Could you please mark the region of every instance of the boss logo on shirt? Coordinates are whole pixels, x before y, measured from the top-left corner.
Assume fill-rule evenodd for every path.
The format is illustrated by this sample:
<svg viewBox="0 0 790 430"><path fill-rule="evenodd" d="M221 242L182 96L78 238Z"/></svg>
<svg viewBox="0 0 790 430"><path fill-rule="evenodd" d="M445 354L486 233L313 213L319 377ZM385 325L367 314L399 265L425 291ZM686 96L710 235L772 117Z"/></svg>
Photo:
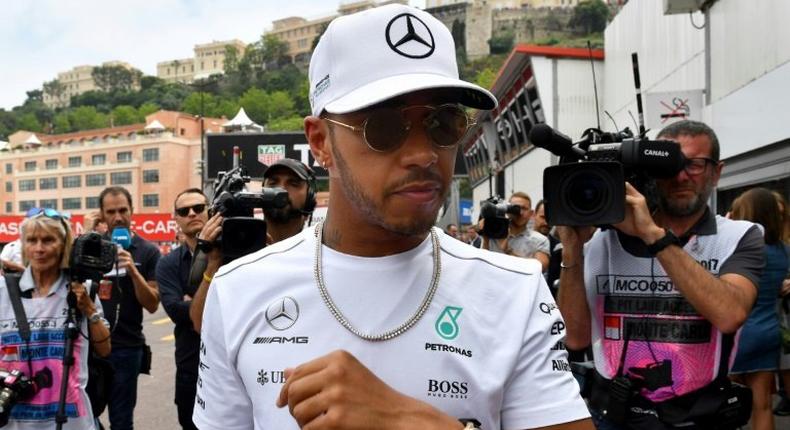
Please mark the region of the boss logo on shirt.
<svg viewBox="0 0 790 430"><path fill-rule="evenodd" d="M467 399L469 391L468 386L468 382L464 381L436 380L434 379L428 379L428 391L427 393L428 397L448 398L459 399Z"/></svg>

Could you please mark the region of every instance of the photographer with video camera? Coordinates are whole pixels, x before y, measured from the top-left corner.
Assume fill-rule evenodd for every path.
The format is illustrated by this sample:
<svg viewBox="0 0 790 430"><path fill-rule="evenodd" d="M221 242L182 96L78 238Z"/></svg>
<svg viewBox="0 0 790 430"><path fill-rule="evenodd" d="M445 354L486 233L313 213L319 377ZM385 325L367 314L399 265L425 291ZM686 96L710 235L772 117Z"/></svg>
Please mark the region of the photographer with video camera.
<svg viewBox="0 0 790 430"><path fill-rule="evenodd" d="M486 235L485 222L491 223L492 216L488 215L491 211L484 205L481 209L481 213L484 217L482 221L482 231L483 241L482 248L523 258L535 258L541 263L543 272L547 270L549 262L549 241L547 237L540 233L529 228L528 224L532 217L531 199L526 193L518 191L512 194L505 210L508 221L507 237L493 238Z"/></svg>
<svg viewBox="0 0 790 430"><path fill-rule="evenodd" d="M97 297L92 301L84 283L71 280L69 268L72 249L72 232L67 219L54 209L32 208L21 227L22 256L26 267L21 277L7 274L0 281L0 412L0 426L17 429L55 428L62 391L64 395L65 429L82 430L94 429L94 417L87 392L89 342L99 356L110 355L109 325L103 316L102 305ZM71 315L79 314L75 326L77 332L72 342L64 331L70 323ZM72 351L73 362L67 363L69 370L64 366L64 352ZM68 375L68 381L64 384L63 375Z"/></svg>
<svg viewBox="0 0 790 430"><path fill-rule="evenodd" d="M582 223L602 225L585 217L597 207L600 196L619 196L618 185L603 187L609 174L599 175L601 165L587 162L551 167L568 179L555 181L553 187L559 188L555 199L547 198L547 216L564 220L557 223L563 248L558 303L567 325L567 348L578 351L592 344L595 364L589 404L598 429L733 429L749 421L750 392L730 383L727 376L736 331L746 319L755 300L763 262L763 239L758 227L749 222L729 220L715 215L706 204L720 177L723 165L719 158L719 143L713 130L703 123L685 120L666 126L657 137L665 141L630 140L602 146L608 151L614 148L627 160L630 148L643 166L635 170L642 172L668 160L664 167L654 170L655 211L645 194L650 195L650 186L625 184L624 215L615 217L610 228L597 230ZM582 154L582 149L566 147L565 155ZM670 160L677 147L683 153ZM622 203L611 197L613 208ZM588 154L598 150L590 145Z"/></svg>
<svg viewBox="0 0 790 430"><path fill-rule="evenodd" d="M295 235L304 228L307 217L311 216L316 206L316 180L314 171L303 163L294 159L283 158L268 166L264 173L264 196L273 193L280 193L262 206L265 221L266 245L270 245ZM190 318L196 331L200 332L205 301L211 279L223 263L224 258L220 247L213 247L206 255L206 263L202 272L202 279L190 306ZM211 243L221 236L224 218L217 212L207 223L199 235L199 240ZM258 250L259 246L249 251Z"/></svg>

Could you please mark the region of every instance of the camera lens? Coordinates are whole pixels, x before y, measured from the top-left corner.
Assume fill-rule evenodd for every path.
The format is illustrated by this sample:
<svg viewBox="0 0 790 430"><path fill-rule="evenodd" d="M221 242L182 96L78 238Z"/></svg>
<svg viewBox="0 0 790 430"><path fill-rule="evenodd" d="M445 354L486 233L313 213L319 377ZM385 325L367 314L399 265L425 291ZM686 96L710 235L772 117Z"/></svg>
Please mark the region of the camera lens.
<svg viewBox="0 0 790 430"><path fill-rule="evenodd" d="M580 171L568 178L566 187L567 193L565 196L567 206L574 212L581 215L586 215L594 213L601 210L608 205L610 198L608 183L598 172L592 171Z"/></svg>

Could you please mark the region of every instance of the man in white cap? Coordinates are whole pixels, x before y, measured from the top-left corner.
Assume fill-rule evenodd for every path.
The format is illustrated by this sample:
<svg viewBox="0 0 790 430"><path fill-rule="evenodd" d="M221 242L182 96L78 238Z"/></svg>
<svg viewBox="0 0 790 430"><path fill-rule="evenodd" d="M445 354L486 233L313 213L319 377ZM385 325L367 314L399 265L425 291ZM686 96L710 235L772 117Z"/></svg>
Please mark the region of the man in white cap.
<svg viewBox="0 0 790 430"><path fill-rule="evenodd" d="M497 100L484 88L459 80L452 37L443 24L423 11L401 5L387 5L333 20L314 51L309 72L312 115L305 119L305 132L315 159L329 172L330 194L326 222L222 267L213 278L203 319L201 369L194 419L200 429L500 429L515 430L531 428L593 429L577 384L570 373L563 344L564 324L536 262L482 251L450 238L433 224L448 192L459 140L472 124L460 105L478 109L492 109Z"/></svg>

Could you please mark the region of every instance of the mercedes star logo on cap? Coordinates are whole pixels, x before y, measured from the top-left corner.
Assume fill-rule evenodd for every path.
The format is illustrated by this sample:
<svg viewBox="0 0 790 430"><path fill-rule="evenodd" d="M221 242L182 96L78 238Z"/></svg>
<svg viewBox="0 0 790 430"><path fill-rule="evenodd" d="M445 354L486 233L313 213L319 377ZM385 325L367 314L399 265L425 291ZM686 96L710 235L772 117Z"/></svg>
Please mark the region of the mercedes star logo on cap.
<svg viewBox="0 0 790 430"><path fill-rule="evenodd" d="M288 329L296 322L299 316L299 307L297 302L291 297L283 297L271 303L266 310L266 319L269 325L276 330L281 331Z"/></svg>
<svg viewBox="0 0 790 430"><path fill-rule="evenodd" d="M399 54L409 58L419 59L428 57L434 52L435 46L435 42L432 34L428 26L421 20L414 15L407 13L402 13L393 18L388 24L386 28L386 36L387 42L391 49Z"/></svg>

